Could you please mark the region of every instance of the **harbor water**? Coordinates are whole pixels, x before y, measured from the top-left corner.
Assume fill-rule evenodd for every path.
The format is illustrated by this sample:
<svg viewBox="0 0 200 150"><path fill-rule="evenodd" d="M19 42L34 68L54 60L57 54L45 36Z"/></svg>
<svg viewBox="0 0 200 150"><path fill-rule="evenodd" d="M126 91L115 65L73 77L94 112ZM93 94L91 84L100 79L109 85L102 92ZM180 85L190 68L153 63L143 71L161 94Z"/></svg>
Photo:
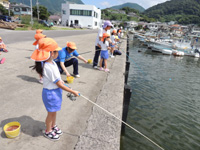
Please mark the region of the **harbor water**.
<svg viewBox="0 0 200 150"><path fill-rule="evenodd" d="M132 95L129 108L127 122L166 150L200 150L200 59L186 56L182 57L176 57L153 52L144 47L135 39L134 41L130 41L130 69L128 83L132 89ZM126 128L126 132L121 141L121 150L158 150L160 149L134 131L127 127Z"/></svg>

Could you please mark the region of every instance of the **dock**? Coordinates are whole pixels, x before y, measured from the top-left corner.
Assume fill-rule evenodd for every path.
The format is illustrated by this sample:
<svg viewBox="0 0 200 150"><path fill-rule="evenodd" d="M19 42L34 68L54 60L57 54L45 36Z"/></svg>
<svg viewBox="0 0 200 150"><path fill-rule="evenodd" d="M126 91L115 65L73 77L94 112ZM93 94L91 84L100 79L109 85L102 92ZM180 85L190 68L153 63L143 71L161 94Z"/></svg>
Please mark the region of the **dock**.
<svg viewBox="0 0 200 150"><path fill-rule="evenodd" d="M34 46L31 44L35 41L33 37L32 40L20 41L10 42L7 45L9 53L1 53L0 58L5 57L6 59L5 63L0 65L0 103L1 101L0 110L0 131L1 135L0 140L0 149L5 150L11 150L15 149L20 150L37 150L91 150L120 150L121 122L110 116L100 109L82 97L78 97L76 101L72 101L66 96L67 92L63 91L63 99L61 111L57 112L57 125L64 132L59 141L54 142L44 137L42 132L45 128L45 121L47 113L42 101L42 85L38 82L39 76L36 72L32 70L28 67L34 65L34 61L29 58L34 50ZM79 60L79 73L81 77L75 79L73 84L68 84L71 88L78 91L83 95L119 118L122 118L124 86L124 76L126 61L126 54L122 53L122 55L114 58L109 58L108 63L110 73L93 69L91 64L86 64ZM95 42L97 34L92 32L76 35L71 31L72 34L60 37L55 35L57 31L44 31L44 34L54 39L58 43L60 47L65 47L67 41L72 41L76 43L78 53L87 59L93 59L95 48ZM3 126L7 123L13 121L18 121L22 125L20 135L14 139L7 139L3 131ZM24 31L8 31L10 36L13 34L23 35ZM126 51L126 40L123 40L120 48ZM70 73L73 73L73 67L71 66L67 68ZM62 80L66 81L66 74L61 74ZM34 37L34 32L27 33L25 34ZM64 33L68 31L60 31ZM77 33L81 31L73 31Z"/></svg>

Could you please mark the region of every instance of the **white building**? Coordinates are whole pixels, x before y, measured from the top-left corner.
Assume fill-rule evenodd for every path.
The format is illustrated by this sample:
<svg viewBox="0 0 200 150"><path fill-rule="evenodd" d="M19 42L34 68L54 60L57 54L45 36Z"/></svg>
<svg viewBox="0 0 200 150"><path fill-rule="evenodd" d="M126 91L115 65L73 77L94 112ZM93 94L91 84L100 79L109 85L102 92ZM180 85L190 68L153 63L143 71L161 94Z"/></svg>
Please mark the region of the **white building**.
<svg viewBox="0 0 200 150"><path fill-rule="evenodd" d="M62 19L62 25L65 26L79 25L82 27L89 27L95 29L100 28L101 26L101 10L97 8L93 5L74 4L68 2L64 3L63 2L61 9L62 7L62 13L61 11Z"/></svg>
<svg viewBox="0 0 200 150"><path fill-rule="evenodd" d="M1 4L7 9L9 9L9 4L10 4L9 0L0 0L0 4Z"/></svg>

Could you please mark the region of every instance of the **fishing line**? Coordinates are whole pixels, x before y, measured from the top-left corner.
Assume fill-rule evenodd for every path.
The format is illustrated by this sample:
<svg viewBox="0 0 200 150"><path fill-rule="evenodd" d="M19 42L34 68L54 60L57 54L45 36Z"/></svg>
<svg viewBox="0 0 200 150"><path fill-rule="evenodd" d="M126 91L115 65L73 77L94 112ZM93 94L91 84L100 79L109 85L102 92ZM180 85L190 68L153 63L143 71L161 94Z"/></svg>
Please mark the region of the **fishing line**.
<svg viewBox="0 0 200 150"><path fill-rule="evenodd" d="M164 148L163 148L149 138L139 131L137 130L133 127L122 120L114 115L114 114L111 113L97 104L86 97L81 94L79 95L94 105L101 109L105 112L111 116L113 116L113 117L121 122L136 132L145 138L158 147L162 150L164 150Z"/></svg>

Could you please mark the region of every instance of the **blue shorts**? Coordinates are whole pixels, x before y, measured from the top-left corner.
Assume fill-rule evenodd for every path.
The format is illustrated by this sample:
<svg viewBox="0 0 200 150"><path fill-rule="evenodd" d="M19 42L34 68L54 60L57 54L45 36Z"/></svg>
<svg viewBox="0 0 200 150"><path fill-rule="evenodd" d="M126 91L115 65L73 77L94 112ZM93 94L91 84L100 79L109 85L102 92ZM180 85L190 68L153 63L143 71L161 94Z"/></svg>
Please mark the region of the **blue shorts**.
<svg viewBox="0 0 200 150"><path fill-rule="evenodd" d="M109 55L108 50L101 50L101 58L106 59L110 58L109 57Z"/></svg>
<svg viewBox="0 0 200 150"><path fill-rule="evenodd" d="M111 43L111 48L114 48L116 46L112 44Z"/></svg>
<svg viewBox="0 0 200 150"><path fill-rule="evenodd" d="M43 102L47 111L50 112L55 112L61 110L62 98L62 89L60 88L50 90L48 89L43 88L42 95Z"/></svg>

